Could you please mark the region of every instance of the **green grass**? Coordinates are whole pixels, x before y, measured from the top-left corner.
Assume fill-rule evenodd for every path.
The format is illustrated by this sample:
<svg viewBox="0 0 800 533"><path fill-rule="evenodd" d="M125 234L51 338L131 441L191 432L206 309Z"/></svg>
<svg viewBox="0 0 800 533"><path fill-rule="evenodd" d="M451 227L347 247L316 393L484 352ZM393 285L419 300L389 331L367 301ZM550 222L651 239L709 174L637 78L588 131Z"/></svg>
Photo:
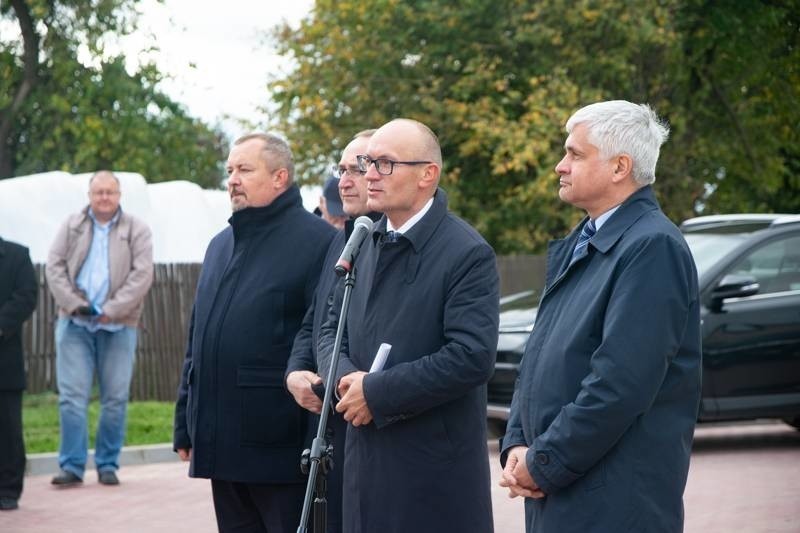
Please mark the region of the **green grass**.
<svg viewBox="0 0 800 533"><path fill-rule="evenodd" d="M53 393L25 394L23 398L23 429L27 454L58 451L59 435L58 396ZM131 402L128 407L128 419L125 445L136 445L166 443L172 442L172 434L174 410L174 403L168 402L144 401L140 402ZM99 401L94 397L89 406L89 447L93 449L96 429L99 413Z"/></svg>

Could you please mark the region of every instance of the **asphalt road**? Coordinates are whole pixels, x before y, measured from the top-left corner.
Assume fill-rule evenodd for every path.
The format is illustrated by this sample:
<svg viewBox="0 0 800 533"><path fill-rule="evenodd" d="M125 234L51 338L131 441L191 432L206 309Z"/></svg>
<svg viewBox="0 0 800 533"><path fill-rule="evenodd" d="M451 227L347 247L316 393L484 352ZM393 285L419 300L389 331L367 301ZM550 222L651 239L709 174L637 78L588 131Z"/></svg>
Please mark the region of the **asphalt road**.
<svg viewBox="0 0 800 533"><path fill-rule="evenodd" d="M736 531L751 533L800 533L800 432L780 423L768 423L701 426L696 431L695 445L685 497L685 533L730 533ZM9 533L112 533L123 532L172 533L179 531L210 533L216 531L208 481L186 478L187 464L174 461L123 467L120 471L121 486L109 487L99 485L93 472L89 472L82 488L56 489L49 484L50 474L27 476L19 511L0 512L0 532ZM519 533L524 532L522 502L518 499L509 499L497 483L499 472L496 445L492 442L490 448L493 482L493 499L496 533Z"/></svg>

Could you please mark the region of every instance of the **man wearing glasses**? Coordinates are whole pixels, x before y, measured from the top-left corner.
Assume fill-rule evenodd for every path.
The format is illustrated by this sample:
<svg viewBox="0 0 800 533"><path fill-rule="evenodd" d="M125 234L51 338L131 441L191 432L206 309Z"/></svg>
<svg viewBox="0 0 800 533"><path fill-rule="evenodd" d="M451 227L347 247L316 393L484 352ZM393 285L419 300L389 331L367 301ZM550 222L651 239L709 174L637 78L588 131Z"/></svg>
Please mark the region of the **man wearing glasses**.
<svg viewBox="0 0 800 533"><path fill-rule="evenodd" d="M306 314L301 329L295 338L286 373L286 386L298 404L310 411L319 414L322 406L320 398L324 394L323 378L327 379L332 350L316 350L321 325L330 312L338 313L338 309L332 309L334 288L340 278L335 274L334 267L353 229L355 219L365 214L374 220L380 219L380 213L370 212L367 206L367 183L363 172L358 169L356 155L364 153L375 129L358 132L343 151L339 163L334 169L338 182L338 189L344 212L349 218L344 224L344 229L335 236L328 250L313 301ZM328 475L327 533L338 533L343 531L341 522L342 480L346 424L341 414L332 412L328 419L333 435L333 469ZM321 393L319 397L312 387Z"/></svg>
<svg viewBox="0 0 800 533"><path fill-rule="evenodd" d="M56 364L61 432L59 455L60 472L52 479L52 484L63 487L82 484L87 456L87 413L94 373L98 378L101 408L96 438L94 462L97 468L99 483L106 485L117 485L118 458L124 441L127 406L137 340L137 326L153 276L151 233L148 225L120 209L120 186L118 178L110 171L99 171L89 180L89 205L79 213L70 216L60 229L49 252L46 270L47 281L59 310L59 318L55 328Z"/></svg>
<svg viewBox="0 0 800 533"><path fill-rule="evenodd" d="M347 317L347 347L337 371L337 390L341 398L336 408L348 422L344 482L344 530L350 532L410 532L473 531L489 532L493 530L486 430L486 384L494 369L498 329L498 279L494 251L474 229L448 211L446 194L438 186L442 164L441 150L435 134L422 123L400 118L383 126L373 135L366 150L356 160L367 181L368 208L384 213L365 242L356 265L358 276ZM367 373L381 343L393 345L383 368ZM321 334L321 344L327 343L336 330L326 323Z"/></svg>

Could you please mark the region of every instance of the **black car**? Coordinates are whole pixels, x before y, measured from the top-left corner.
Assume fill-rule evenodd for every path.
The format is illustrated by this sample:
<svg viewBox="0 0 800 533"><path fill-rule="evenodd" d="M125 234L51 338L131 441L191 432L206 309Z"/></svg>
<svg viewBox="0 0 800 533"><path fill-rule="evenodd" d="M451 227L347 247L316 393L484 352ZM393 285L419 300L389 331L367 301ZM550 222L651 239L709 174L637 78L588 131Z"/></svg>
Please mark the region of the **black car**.
<svg viewBox="0 0 800 533"><path fill-rule="evenodd" d="M697 265L701 302L703 368L702 398L698 420L702 422L764 418L780 418L800 430L800 215L721 215L693 218L680 225ZM539 295L535 290L504 297L501 301L500 328L496 369L488 387L488 414L491 424L501 430L507 418L520 361L528 337L534 326Z"/></svg>

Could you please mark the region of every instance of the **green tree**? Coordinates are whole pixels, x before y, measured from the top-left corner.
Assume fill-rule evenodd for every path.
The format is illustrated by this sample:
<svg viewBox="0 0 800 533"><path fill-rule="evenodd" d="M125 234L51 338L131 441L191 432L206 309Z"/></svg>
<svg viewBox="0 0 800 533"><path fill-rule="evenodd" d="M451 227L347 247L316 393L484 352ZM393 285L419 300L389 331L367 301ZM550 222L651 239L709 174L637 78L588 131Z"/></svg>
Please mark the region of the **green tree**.
<svg viewBox="0 0 800 533"><path fill-rule="evenodd" d="M106 43L115 36L128 34L136 28L136 0L12 0L0 3L0 21L6 24L14 21L19 27L22 40L0 40L0 177L54 170L77 172L108 168L139 172L152 182L187 178L204 186L218 187L222 174L220 163L225 157L226 140L222 133L189 116L183 107L159 91L156 85L163 78L154 64L145 64L131 74L126 70L124 57L105 53Z"/></svg>
<svg viewBox="0 0 800 533"><path fill-rule="evenodd" d="M800 3L796 0L770 2L751 0L732 2L708 2L697 0L685 0L674 15L681 41L676 62L675 98L682 104L681 121L684 126L676 140L683 158L676 161L675 170L703 184L704 190L697 203L705 212L800 212L800 38Z"/></svg>
<svg viewBox="0 0 800 533"><path fill-rule="evenodd" d="M745 182L761 188L763 199L776 189L764 188L762 173L744 172L744 154L731 132L730 118L720 122L718 109L724 104L701 72L712 72L717 83L725 81L726 96L735 107L734 115L757 147L751 150L751 161L770 163L775 182L794 176L785 171L796 130L785 127L798 117L790 102L797 96L797 24L789 4L752 2L743 13L733 4L667 0L546 0L533 3L522 0L479 1L318 0L311 15L295 30L285 26L275 33L275 43L298 64L293 72L272 82L271 88L278 111L275 126L285 131L298 150L300 175L313 180L356 131L402 116L423 120L439 133L445 159L444 184L454 209L475 225L500 253L542 251L549 238L567 232L582 214L558 201L554 166L561 156L564 137L563 124L574 110L595 100L620 98L652 104L672 125L672 138L663 150L657 192L667 213L677 221L703 208L718 211L776 208L740 189ZM767 48L754 46L746 30L756 22L769 43ZM774 79L778 66L794 77L783 81L781 92L774 92ZM737 78L746 78L759 95L738 91ZM764 118L765 104L789 114ZM740 48L747 51L744 62L731 60ZM747 63L755 62L759 68L747 71ZM762 132L765 121L776 126ZM717 55L699 52L715 49Z"/></svg>

